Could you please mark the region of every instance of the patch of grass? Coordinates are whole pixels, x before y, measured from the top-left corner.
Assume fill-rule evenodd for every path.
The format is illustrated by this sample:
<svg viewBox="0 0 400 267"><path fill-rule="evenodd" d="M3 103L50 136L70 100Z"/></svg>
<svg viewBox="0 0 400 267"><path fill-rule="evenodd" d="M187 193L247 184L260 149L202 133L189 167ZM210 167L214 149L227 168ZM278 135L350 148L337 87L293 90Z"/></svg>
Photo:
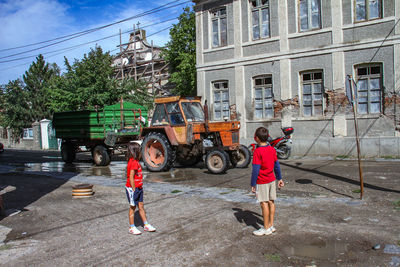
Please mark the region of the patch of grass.
<svg viewBox="0 0 400 267"><path fill-rule="evenodd" d="M398 246L400 246L400 239L397 243Z"/></svg>
<svg viewBox="0 0 400 267"><path fill-rule="evenodd" d="M339 159L346 159L350 157L347 155L338 155L334 158Z"/></svg>
<svg viewBox="0 0 400 267"><path fill-rule="evenodd" d="M171 191L172 194L174 194L182 192L181 190L175 190Z"/></svg>
<svg viewBox="0 0 400 267"><path fill-rule="evenodd" d="M2 251L7 250L12 248L12 245L5 244L5 245L0 246L0 251Z"/></svg>
<svg viewBox="0 0 400 267"><path fill-rule="evenodd" d="M265 257L267 261L272 262L281 262L281 259L279 254L264 254Z"/></svg>
<svg viewBox="0 0 400 267"><path fill-rule="evenodd" d="M396 200L398 201L393 202L394 208L396 210L400 210L400 200Z"/></svg>
<svg viewBox="0 0 400 267"><path fill-rule="evenodd" d="M360 189L356 189L356 190L351 191L354 193L361 193L361 190Z"/></svg>

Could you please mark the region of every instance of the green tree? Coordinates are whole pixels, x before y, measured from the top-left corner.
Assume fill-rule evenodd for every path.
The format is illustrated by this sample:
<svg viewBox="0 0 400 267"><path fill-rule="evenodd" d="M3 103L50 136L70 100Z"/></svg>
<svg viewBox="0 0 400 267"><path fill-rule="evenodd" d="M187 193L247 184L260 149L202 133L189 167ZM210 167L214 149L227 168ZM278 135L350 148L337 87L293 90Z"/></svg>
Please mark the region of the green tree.
<svg viewBox="0 0 400 267"><path fill-rule="evenodd" d="M118 98L115 102L122 97L126 101L132 102L137 104L142 105L150 109L153 107L154 96L148 92L147 88L146 83L140 81L136 81L133 79L125 79L121 81L117 81L117 85L114 87L116 88L115 93Z"/></svg>
<svg viewBox="0 0 400 267"><path fill-rule="evenodd" d="M49 118L51 114L51 110L49 108L49 94L48 90L49 82L55 75L59 74L59 70L56 64L48 65L50 64L46 63L42 55L41 54L36 58L36 62L33 62L23 76L23 80L25 84L25 90L30 103L30 112L29 116L32 122L42 120L40 119Z"/></svg>
<svg viewBox="0 0 400 267"><path fill-rule="evenodd" d="M173 27L170 31L170 36L171 40L167 43L165 48L163 51L163 56L169 64L171 74L170 81L176 85L173 93L186 96L192 96L196 95L196 42L195 19L195 14L194 10L187 7L182 14L178 17L179 22L173 26Z"/></svg>
<svg viewBox="0 0 400 267"><path fill-rule="evenodd" d="M108 52L104 53L100 46L96 46L96 48L91 50L82 60L75 60L72 66L66 58L65 63L67 71L62 76L53 78L49 86L50 96L50 109L54 111L81 110L92 109L96 107L100 108L106 105L111 105L117 103L122 97L126 101L130 101L147 106L152 104L152 97L148 94L144 83L135 81L131 79L120 81L114 79L114 68L111 66L113 58Z"/></svg>
<svg viewBox="0 0 400 267"><path fill-rule="evenodd" d="M9 83L3 87L4 90L2 112L2 120L1 122L3 127L10 127L12 130L12 140L18 140L22 136L23 128L31 126L30 113L30 107L27 100L28 98L28 93L25 91L23 82L20 80L9 81Z"/></svg>

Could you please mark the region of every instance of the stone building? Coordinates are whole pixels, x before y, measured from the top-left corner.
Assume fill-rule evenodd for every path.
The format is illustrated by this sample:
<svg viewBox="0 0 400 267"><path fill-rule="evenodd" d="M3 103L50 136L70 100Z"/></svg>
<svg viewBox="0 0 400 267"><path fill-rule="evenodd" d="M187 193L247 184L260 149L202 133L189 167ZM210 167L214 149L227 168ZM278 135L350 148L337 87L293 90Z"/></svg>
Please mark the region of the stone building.
<svg viewBox="0 0 400 267"><path fill-rule="evenodd" d="M168 63L161 57L161 48L148 43L146 39L146 32L142 29L138 29L130 34L129 42L125 44L120 44L121 51L114 57L114 61L112 65L115 69L115 77L118 79L129 78L146 82L149 92L158 95L165 95L171 90L172 86L168 81L169 75Z"/></svg>
<svg viewBox="0 0 400 267"><path fill-rule="evenodd" d="M197 82L197 92L211 103L209 116L214 120L222 120L229 115L229 107L234 104L240 117L242 143L251 143L256 127L267 126L274 138L281 134L281 127L294 126L292 153L299 156L318 155L331 155L352 156L356 155L354 118L352 108L346 97L345 83L349 74L356 84L358 110L357 114L362 155L366 157L399 157L400 93L400 1L394 0L194 0L196 16Z"/></svg>

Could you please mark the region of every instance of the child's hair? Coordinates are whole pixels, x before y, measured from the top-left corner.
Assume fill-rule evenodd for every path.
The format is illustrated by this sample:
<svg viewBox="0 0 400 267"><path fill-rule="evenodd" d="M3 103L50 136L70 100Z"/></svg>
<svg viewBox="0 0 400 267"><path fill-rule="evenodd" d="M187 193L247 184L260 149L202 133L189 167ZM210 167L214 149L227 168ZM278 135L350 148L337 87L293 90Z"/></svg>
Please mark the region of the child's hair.
<svg viewBox="0 0 400 267"><path fill-rule="evenodd" d="M256 129L255 133L255 137L259 137L257 138L262 142L267 142L269 135L269 130L264 127L260 127Z"/></svg>
<svg viewBox="0 0 400 267"><path fill-rule="evenodd" d="M139 160L141 156L141 152L140 145L137 143L135 142L131 142L133 143L129 143L128 147L127 156L128 161L131 157L132 158L136 160Z"/></svg>

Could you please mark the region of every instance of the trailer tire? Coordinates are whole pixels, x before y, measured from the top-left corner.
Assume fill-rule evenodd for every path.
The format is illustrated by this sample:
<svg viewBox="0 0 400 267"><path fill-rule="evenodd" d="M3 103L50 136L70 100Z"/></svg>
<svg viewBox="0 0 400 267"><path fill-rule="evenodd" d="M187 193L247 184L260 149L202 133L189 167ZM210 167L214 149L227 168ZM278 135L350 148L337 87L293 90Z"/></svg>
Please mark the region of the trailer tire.
<svg viewBox="0 0 400 267"><path fill-rule="evenodd" d="M96 145L98 146L95 146L92 152L92 155L94 163L98 166L108 166L111 160L110 156L107 150L104 146L100 145Z"/></svg>
<svg viewBox="0 0 400 267"><path fill-rule="evenodd" d="M175 160L176 155L176 151L170 144L168 140L165 135L160 133L152 132L147 135L143 141L142 146L142 158L144 163L148 170L155 172L164 171L168 171L172 167Z"/></svg>
<svg viewBox="0 0 400 267"><path fill-rule="evenodd" d="M226 171L229 167L229 158L228 154L224 151L220 149L213 149L207 154L206 159L206 164L209 171L214 174L221 174L226 172Z"/></svg>
<svg viewBox="0 0 400 267"><path fill-rule="evenodd" d="M67 163L71 163L75 160L76 154L75 148L73 144L69 142L64 142L61 147L61 156L63 161Z"/></svg>

